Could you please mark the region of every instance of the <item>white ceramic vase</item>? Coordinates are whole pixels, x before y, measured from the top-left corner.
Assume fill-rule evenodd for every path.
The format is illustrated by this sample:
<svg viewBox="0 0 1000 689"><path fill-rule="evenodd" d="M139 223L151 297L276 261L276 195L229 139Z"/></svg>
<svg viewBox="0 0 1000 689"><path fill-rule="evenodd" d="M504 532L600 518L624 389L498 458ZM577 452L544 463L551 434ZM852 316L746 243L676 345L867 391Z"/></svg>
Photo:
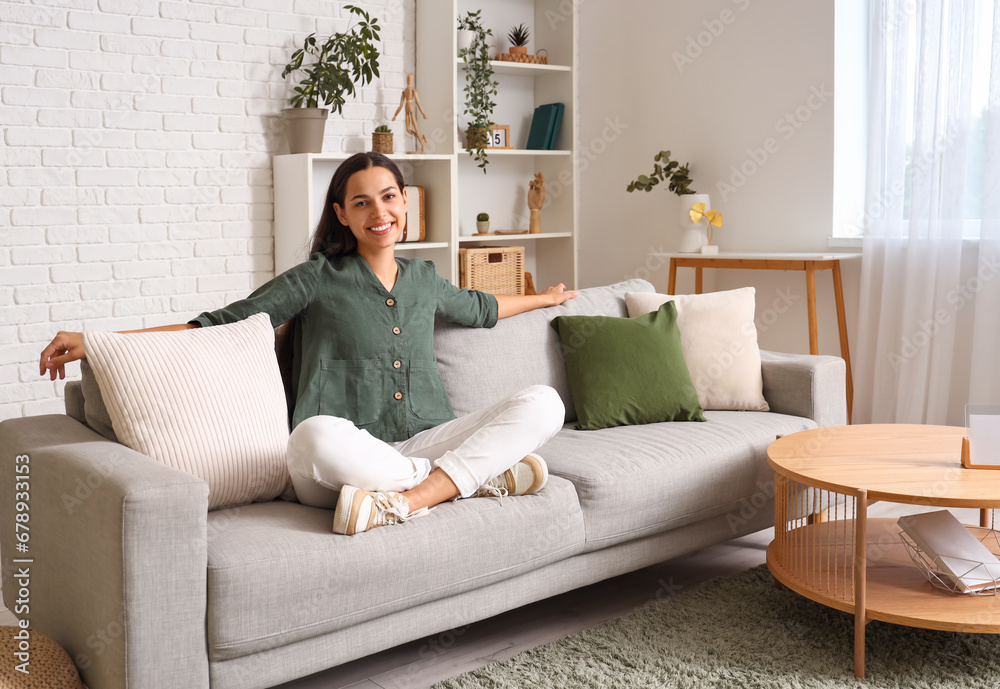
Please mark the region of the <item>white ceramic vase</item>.
<svg viewBox="0 0 1000 689"><path fill-rule="evenodd" d="M710 196L706 193L680 196L680 213L678 218L682 231L680 243L677 250L682 253L698 253L708 243L707 234L707 222L703 219L697 223L691 222L690 213L692 206L698 203L704 203L706 208L710 208Z"/></svg>

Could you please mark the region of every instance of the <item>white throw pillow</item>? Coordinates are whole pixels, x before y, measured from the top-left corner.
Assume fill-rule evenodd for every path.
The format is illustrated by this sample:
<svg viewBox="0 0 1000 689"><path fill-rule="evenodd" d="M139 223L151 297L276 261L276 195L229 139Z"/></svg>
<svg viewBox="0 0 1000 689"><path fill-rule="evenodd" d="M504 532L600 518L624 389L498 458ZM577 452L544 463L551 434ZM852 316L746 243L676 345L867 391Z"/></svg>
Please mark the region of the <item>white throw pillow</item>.
<svg viewBox="0 0 1000 689"><path fill-rule="evenodd" d="M83 344L119 442L165 464L202 478L209 485L209 510L275 499L291 487L285 456L289 434L286 402L274 349L274 334L268 314L260 313L237 323L179 331L122 334L112 332L84 331Z"/></svg>
<svg viewBox="0 0 1000 689"><path fill-rule="evenodd" d="M761 362L754 319L755 307L755 290L752 286L739 289L698 295L667 295L648 293L629 293L625 295L629 316L633 318L658 309L665 302L673 300L676 304L683 353L701 404L704 410L735 410L768 411L769 407L762 393Z"/></svg>

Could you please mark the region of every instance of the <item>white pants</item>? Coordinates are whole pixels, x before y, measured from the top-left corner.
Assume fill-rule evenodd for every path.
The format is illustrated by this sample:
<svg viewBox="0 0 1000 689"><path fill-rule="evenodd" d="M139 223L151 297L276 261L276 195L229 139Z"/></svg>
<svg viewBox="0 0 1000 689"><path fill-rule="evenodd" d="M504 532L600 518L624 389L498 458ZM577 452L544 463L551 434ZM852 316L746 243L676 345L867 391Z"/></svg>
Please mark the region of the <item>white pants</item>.
<svg viewBox="0 0 1000 689"><path fill-rule="evenodd" d="M534 385L479 412L457 418L421 432L407 440L387 443L356 427L350 420L326 415L310 417L296 426L289 438L287 460L299 503L332 509L344 484L367 490L407 491L425 480L435 467L442 469L457 486L463 498L474 494L481 485L505 471L553 437L564 424L564 406L558 394L550 386Z"/></svg>

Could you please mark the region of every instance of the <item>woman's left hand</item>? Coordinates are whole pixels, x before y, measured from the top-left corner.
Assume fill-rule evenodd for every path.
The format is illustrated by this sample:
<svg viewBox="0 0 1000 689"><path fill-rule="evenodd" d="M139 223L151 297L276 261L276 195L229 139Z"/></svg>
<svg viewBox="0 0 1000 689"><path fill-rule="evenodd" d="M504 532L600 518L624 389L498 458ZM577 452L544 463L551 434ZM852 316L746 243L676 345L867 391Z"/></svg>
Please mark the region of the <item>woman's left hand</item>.
<svg viewBox="0 0 1000 689"><path fill-rule="evenodd" d="M551 305L554 306L562 304L567 300L576 297L578 293L571 291L566 291L566 286L562 283L547 288L541 292L539 294L551 297Z"/></svg>
<svg viewBox="0 0 1000 689"><path fill-rule="evenodd" d="M560 305L569 299L577 296L577 292L567 292L564 284L560 283L555 286L549 287L542 291L532 295L494 295L498 304L498 318L504 318L539 308Z"/></svg>

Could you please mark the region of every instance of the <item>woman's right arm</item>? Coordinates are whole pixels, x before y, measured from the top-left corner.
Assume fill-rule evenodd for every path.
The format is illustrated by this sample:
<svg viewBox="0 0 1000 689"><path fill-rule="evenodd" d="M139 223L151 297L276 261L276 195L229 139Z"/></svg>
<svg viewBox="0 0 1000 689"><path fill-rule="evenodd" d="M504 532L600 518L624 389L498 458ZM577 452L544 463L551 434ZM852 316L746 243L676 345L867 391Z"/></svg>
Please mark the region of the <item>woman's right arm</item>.
<svg viewBox="0 0 1000 689"><path fill-rule="evenodd" d="M313 254L308 261L297 265L273 278L258 288L246 298L212 312L205 312L187 323L120 332L131 333L186 330L204 325L209 326L238 321L256 313L265 312L269 314L274 328L301 312L312 301L320 274L327 261L321 254ZM81 333L60 331L53 340L42 352L40 363L40 376L48 370L51 380L65 378L64 365L69 362L86 358Z"/></svg>
<svg viewBox="0 0 1000 689"><path fill-rule="evenodd" d="M65 379L65 371L64 367L68 362L87 358L82 344L82 334L78 332L59 331L53 341L42 351L40 363L40 375L44 375L48 370L51 380L55 381L57 374L59 379ZM185 323L128 331L119 331L123 333L131 333L185 330L200 327L198 324Z"/></svg>

